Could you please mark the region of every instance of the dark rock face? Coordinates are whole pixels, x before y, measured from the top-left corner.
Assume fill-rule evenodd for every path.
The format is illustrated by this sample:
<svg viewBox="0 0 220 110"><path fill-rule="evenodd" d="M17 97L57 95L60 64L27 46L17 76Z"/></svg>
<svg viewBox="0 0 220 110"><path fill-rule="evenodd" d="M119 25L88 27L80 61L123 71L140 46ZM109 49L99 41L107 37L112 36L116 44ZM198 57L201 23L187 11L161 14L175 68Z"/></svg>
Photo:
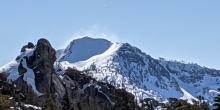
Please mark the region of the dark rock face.
<svg viewBox="0 0 220 110"><path fill-rule="evenodd" d="M23 67L22 62L23 61L22 59L18 67L19 76L20 75L22 75L27 72L27 69Z"/></svg>
<svg viewBox="0 0 220 110"><path fill-rule="evenodd" d="M99 82L98 82L94 79L88 76L82 74L78 71L73 69L68 69L65 74L63 80L65 82L66 94L67 98L68 96L68 106L69 104L68 109L81 110L134 110L138 110L139 108L136 104L134 100L134 96L126 91L121 89L117 89L110 85L105 83Z"/></svg>
<svg viewBox="0 0 220 110"><path fill-rule="evenodd" d="M54 63L56 59L56 53L54 48L52 48L51 44L45 39L42 39L38 40L35 51L34 51L33 55L28 58L27 63L28 67L32 69L35 74L35 83L38 91L40 91L42 93L50 93L51 81L52 75L54 71L53 66Z"/></svg>
<svg viewBox="0 0 220 110"><path fill-rule="evenodd" d="M5 72L1 73L0 74L0 81L3 81L1 80L6 81L7 80L7 76Z"/></svg>
<svg viewBox="0 0 220 110"><path fill-rule="evenodd" d="M33 47L34 49L34 44L30 42L28 42L28 44L22 47L21 52L24 52L26 48L32 49Z"/></svg>

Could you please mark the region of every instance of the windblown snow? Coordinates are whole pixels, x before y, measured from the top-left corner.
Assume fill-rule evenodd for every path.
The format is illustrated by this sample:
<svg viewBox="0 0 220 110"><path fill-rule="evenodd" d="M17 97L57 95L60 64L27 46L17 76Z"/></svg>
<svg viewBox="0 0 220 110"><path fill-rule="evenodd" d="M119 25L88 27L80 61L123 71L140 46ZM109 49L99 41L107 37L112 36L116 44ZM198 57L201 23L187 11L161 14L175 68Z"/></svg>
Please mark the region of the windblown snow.
<svg viewBox="0 0 220 110"><path fill-rule="evenodd" d="M65 51L67 55L68 56L63 57L63 60L66 60L70 62L71 63L82 61L83 61L87 60L93 56L101 54L105 52L112 44L112 43L106 40L102 39L92 39L88 37L85 37L81 39L77 39L71 42L71 44ZM70 46L73 45L75 46ZM75 54L70 54L73 53Z"/></svg>

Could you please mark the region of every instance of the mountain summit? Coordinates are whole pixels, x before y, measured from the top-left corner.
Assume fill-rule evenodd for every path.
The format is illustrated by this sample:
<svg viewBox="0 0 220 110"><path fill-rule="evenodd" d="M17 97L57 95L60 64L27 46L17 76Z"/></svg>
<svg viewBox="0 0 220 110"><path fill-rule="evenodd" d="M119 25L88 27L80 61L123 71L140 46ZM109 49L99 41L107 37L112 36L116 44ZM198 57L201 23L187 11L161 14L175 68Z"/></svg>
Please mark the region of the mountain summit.
<svg viewBox="0 0 220 110"><path fill-rule="evenodd" d="M80 62L78 61L83 61L87 60L93 56L95 56L103 53L108 49L109 49L112 44L110 41L103 39L95 39L88 37L84 37L80 39L73 40L65 50L66 55L61 59L71 62L70 63Z"/></svg>
<svg viewBox="0 0 220 110"><path fill-rule="evenodd" d="M58 59L58 67L64 70L69 67L73 67L86 72L83 72L99 81L111 84L118 88L122 88L126 90L136 96L137 100L140 100L146 98L152 98L160 101L164 101L167 99L172 97L186 100L190 103L193 103L193 101L198 101L198 96L203 96L209 103L213 103L213 98L218 92L216 91L220 84L220 70L211 69L194 64L187 64L175 61L167 61L163 59L156 59L146 54L136 47L132 46L127 43L113 43L107 40L86 37L74 40L73 40L65 50L61 59Z"/></svg>

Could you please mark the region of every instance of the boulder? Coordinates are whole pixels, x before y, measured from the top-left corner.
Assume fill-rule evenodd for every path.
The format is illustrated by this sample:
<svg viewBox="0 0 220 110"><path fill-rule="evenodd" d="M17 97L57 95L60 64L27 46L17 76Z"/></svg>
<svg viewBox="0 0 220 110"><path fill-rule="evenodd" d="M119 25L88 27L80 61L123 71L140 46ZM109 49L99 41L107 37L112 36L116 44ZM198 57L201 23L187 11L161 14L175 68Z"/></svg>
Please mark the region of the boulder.
<svg viewBox="0 0 220 110"><path fill-rule="evenodd" d="M27 49L31 49L35 47L33 43L29 42L28 43L28 44L22 47L21 52L24 52L26 48Z"/></svg>
<svg viewBox="0 0 220 110"><path fill-rule="evenodd" d="M46 93L48 94L50 93L51 83L52 74L54 74L54 70L53 65L56 59L56 52L54 48L51 45L48 40L44 39L39 39L41 40L38 40L37 44L35 48L36 48L33 53L33 55L28 58L27 59L27 66L33 70L35 74L35 83L38 91L42 93Z"/></svg>

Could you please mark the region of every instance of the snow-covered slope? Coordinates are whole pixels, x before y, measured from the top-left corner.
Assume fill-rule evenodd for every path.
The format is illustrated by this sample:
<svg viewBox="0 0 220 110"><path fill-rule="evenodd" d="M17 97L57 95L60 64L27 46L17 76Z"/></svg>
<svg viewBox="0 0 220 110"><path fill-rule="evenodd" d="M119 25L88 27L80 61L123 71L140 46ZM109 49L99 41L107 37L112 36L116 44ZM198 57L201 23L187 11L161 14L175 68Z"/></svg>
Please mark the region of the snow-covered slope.
<svg viewBox="0 0 220 110"><path fill-rule="evenodd" d="M94 39L87 37L83 37L85 38L73 40L67 48L66 50L65 48L65 53L68 53L61 59L69 61L71 63L82 61L83 61L87 60L93 56L101 54L105 52L112 44L112 43L104 39Z"/></svg>
<svg viewBox="0 0 220 110"><path fill-rule="evenodd" d="M35 77L34 73L32 69L28 68L26 58L24 57L29 57L34 53L32 52L36 49L34 48L32 49L24 49L26 50L19 55L19 59L18 60L14 60L2 67L0 67L0 75L3 71L4 73L5 71L7 78L8 81L12 80L10 81L16 81L20 76L21 78L21 75L18 70L20 62L21 62L22 66L26 69L26 71L23 76L23 80L27 82L27 84L31 86L35 93L39 96L43 95L43 94L39 92L36 88L35 81Z"/></svg>
<svg viewBox="0 0 220 110"><path fill-rule="evenodd" d="M135 95L137 99L149 98L153 98L157 100L164 100L171 97L179 98L188 100L189 103L192 103L192 100L197 100L196 97L201 95L202 96L211 103L213 100L213 96L215 96L217 88L220 87L220 71L218 70L202 67L196 64L186 64L178 62L161 60L155 59L150 56L145 54L138 48L134 47L127 43L112 43L109 41L102 39L96 39L85 37L86 38L77 39L72 41L62 54L63 55L56 64L56 68L66 69L69 67L74 67L80 70L86 70L85 74L87 74L100 81L106 82L115 86L119 88L123 88Z"/></svg>

